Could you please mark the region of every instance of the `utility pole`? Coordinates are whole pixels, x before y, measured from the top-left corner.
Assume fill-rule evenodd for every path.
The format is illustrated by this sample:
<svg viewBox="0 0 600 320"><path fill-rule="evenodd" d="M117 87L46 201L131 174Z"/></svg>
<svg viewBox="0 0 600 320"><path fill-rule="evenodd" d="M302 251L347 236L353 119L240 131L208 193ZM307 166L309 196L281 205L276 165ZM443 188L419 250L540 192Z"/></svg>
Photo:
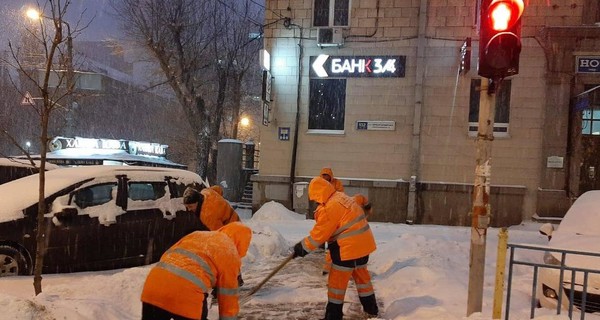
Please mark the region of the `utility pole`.
<svg viewBox="0 0 600 320"><path fill-rule="evenodd" d="M489 203L491 172L491 162L495 106L496 97L495 95L497 82L491 82L486 78L481 79L478 130L476 145L476 162L475 179L473 193L473 204L471 214L472 221L471 232L469 270L468 298L467 305L467 317L473 313L482 311L482 307L486 246L487 229L490 222L490 207Z"/></svg>
<svg viewBox="0 0 600 320"><path fill-rule="evenodd" d="M502 81L505 77L517 75L519 70L519 57L521 50L521 17L525 8L524 0L480 0L479 33L479 49L478 74L481 78L478 130L476 145L476 165L473 197L470 253L467 316L482 310L483 288L487 229L490 223L491 211L489 202L491 171L492 163L491 159L496 100L496 94Z"/></svg>

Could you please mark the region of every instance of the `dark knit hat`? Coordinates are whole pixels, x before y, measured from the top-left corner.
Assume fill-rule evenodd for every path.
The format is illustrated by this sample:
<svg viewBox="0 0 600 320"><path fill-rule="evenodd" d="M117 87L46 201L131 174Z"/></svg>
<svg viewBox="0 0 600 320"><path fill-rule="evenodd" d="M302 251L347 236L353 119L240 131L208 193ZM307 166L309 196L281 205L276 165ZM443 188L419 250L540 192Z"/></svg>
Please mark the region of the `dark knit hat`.
<svg viewBox="0 0 600 320"><path fill-rule="evenodd" d="M200 200L201 195L200 192L195 189L191 187L187 187L183 195L183 203L185 204L189 204L198 203Z"/></svg>

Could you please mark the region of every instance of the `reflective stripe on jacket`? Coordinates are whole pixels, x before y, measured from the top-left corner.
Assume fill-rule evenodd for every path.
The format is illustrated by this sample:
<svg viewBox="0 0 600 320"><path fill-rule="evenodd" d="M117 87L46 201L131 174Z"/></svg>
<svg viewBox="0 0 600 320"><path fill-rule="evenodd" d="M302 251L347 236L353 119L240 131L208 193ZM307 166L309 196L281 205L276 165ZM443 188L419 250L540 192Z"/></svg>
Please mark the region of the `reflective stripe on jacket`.
<svg viewBox="0 0 600 320"><path fill-rule="evenodd" d="M206 188L201 190L201 194L204 196L200 212L200 220L209 230L214 231L229 223L233 222L240 221L239 217L235 211L223 197L216 191L212 188Z"/></svg>
<svg viewBox="0 0 600 320"><path fill-rule="evenodd" d="M304 239L302 243L305 250L310 252L316 249L325 242L337 241L340 248L340 256L342 260L347 260L361 258L375 251L376 247L375 241L371 230L367 222L362 208L356 203L354 199L341 192L336 192L331 184L321 177L316 177L310 182L308 190L310 199L319 203L315 215L316 223L310 232L309 236Z"/></svg>
<svg viewBox="0 0 600 320"><path fill-rule="evenodd" d="M236 319L239 311L238 298L238 283L237 278L241 265L241 260L235 243L229 236L222 232L208 232L196 231L184 237L163 254L160 260L151 270L146 280L142 293L141 300L175 314L192 319L200 319L202 312L204 294L210 292L211 288L218 287L218 295L219 313L221 319Z"/></svg>

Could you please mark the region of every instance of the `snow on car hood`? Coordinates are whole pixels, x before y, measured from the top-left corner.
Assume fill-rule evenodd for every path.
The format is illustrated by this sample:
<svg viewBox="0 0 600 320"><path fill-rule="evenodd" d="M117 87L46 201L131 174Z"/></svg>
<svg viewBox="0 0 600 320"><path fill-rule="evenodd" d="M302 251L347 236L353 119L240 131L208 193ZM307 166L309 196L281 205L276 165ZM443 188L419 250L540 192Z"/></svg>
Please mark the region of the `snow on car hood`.
<svg viewBox="0 0 600 320"><path fill-rule="evenodd" d="M600 190L587 191L579 197L577 199L569 209L562 220L557 231L559 233L587 235L600 235Z"/></svg>
<svg viewBox="0 0 600 320"><path fill-rule="evenodd" d="M166 168L131 166L103 166L90 166L70 168L65 168L48 171L46 173L45 193L47 197L79 182L89 179L100 182L112 181L116 181L115 175L126 174L130 177L138 177L139 179L149 175L148 172L165 172L165 175L170 175L183 178L180 180L185 184L204 181L196 173L185 170ZM35 174L0 185L0 195L2 195L2 206L0 206L0 222L15 220L23 217L23 210L38 202L39 192L39 174Z"/></svg>
<svg viewBox="0 0 600 320"><path fill-rule="evenodd" d="M568 210L556 231L552 233L552 238L548 245L553 248L587 252L600 253L600 190L595 190L586 192L579 197ZM594 257L581 255L567 254L566 264L569 266L593 269L599 269L600 263L600 257ZM552 255L560 261L561 257L560 253L553 252Z"/></svg>
<svg viewBox="0 0 600 320"><path fill-rule="evenodd" d="M558 231L552 235L552 239L549 243L549 247L557 249L561 249L585 252L592 252L600 254L600 235L585 235L568 232L560 232ZM600 257L596 257L581 255L567 254L566 261L566 265L574 267L598 270L600 267ZM557 252L552 252L552 254L557 260L561 261L561 253Z"/></svg>

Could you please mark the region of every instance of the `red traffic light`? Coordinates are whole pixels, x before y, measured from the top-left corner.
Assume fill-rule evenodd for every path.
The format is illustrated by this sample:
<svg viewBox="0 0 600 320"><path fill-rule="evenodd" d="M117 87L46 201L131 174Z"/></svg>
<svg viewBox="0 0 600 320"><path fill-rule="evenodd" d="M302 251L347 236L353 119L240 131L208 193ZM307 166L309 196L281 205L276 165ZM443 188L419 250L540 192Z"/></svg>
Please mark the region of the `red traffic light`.
<svg viewBox="0 0 600 320"><path fill-rule="evenodd" d="M494 0L488 7L487 11L488 15L487 23L490 23L491 28L496 31L504 31L508 29L516 23L519 19L524 9L524 4L522 0Z"/></svg>
<svg viewBox="0 0 600 320"><path fill-rule="evenodd" d="M498 79L517 74L519 65L519 56L521 49L521 16L524 10L524 4L523 0L483 0L480 15L480 41L478 75L493 79Z"/></svg>

